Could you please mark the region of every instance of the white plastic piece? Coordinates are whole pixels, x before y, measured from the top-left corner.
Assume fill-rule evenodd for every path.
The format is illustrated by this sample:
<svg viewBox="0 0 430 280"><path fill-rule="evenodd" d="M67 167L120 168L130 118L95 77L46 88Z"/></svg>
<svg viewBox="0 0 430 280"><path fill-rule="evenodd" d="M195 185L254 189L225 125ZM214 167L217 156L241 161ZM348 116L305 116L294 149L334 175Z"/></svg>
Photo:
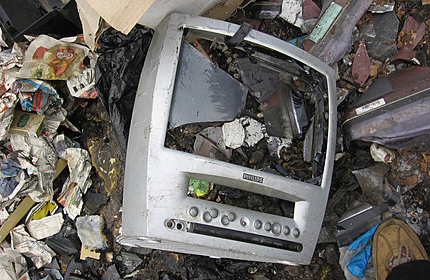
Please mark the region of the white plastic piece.
<svg viewBox="0 0 430 280"><path fill-rule="evenodd" d="M370 152L372 157L376 162L391 163L395 159L396 155L395 151L375 143L372 143L371 147L370 148Z"/></svg>
<svg viewBox="0 0 430 280"><path fill-rule="evenodd" d="M236 119L233 121L228 123L224 123L222 127L223 137L224 142L227 147L234 149L241 147L245 139L245 130L240 119Z"/></svg>
<svg viewBox="0 0 430 280"><path fill-rule="evenodd" d="M243 117L242 119L241 117L242 124L245 129L245 141L248 146L251 147L255 146L264 136L263 131L263 127L262 129L263 124L252 118L248 117Z"/></svg>

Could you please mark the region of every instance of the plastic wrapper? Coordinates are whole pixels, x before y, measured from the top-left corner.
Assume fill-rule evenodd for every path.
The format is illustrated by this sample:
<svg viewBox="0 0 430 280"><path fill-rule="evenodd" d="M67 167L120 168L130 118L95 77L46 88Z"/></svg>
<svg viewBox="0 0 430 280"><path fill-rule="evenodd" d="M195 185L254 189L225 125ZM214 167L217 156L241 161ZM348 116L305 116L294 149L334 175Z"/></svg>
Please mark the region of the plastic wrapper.
<svg viewBox="0 0 430 280"><path fill-rule="evenodd" d="M86 246L99 249L105 249L107 246L106 242L106 238L102 232L104 226L104 222L102 217L97 215L93 215L91 216L84 216L76 218L76 226L78 235L83 245Z"/></svg>
<svg viewBox="0 0 430 280"><path fill-rule="evenodd" d="M361 236L351 244L348 246L348 250L356 250L357 253L350 260L347 265L348 270L354 275L358 277L365 277L365 270L368 262L372 254L372 246L370 245L366 246L372 239L375 232L379 225L378 224Z"/></svg>
<svg viewBox="0 0 430 280"><path fill-rule="evenodd" d="M141 72L152 37L152 30L139 26L135 26L127 36L113 29L109 29L102 34L98 42L101 47L101 51L96 66L96 87L102 101L108 112L122 151L125 153L129 130L136 92Z"/></svg>
<svg viewBox="0 0 430 280"><path fill-rule="evenodd" d="M57 106L62 104L62 100L60 99L54 88L45 82L37 80L22 79L16 81L12 86L12 91L17 94L20 100L22 107L23 111L33 111L39 114L43 114L46 109L52 104Z"/></svg>
<svg viewBox="0 0 430 280"><path fill-rule="evenodd" d="M396 156L395 150L390 149L377 144L373 142L370 148L370 152L372 157L376 162L391 163L392 163Z"/></svg>
<svg viewBox="0 0 430 280"><path fill-rule="evenodd" d="M12 250L23 254L31 259L37 268L39 268L46 264L51 263L52 259L55 255L55 254L44 242L38 241L29 235L25 230L23 223L15 228L11 232L11 244Z"/></svg>
<svg viewBox="0 0 430 280"><path fill-rule="evenodd" d="M27 263L24 257L19 253L12 250L10 244L6 242L2 242L0 246L2 251L0 254L0 279L5 280L10 280L29 279L27 271Z"/></svg>
<svg viewBox="0 0 430 280"><path fill-rule="evenodd" d="M25 54L23 66L19 72L19 76L23 78L30 78L48 80L67 80L72 77L80 75L83 69L82 64L83 60L90 50L87 47L55 39L45 35L39 35L30 45Z"/></svg>
<svg viewBox="0 0 430 280"><path fill-rule="evenodd" d="M77 254L79 252L80 244L79 238L75 230L66 226L64 226L61 231L61 232L57 234L46 239L46 244L60 256Z"/></svg>

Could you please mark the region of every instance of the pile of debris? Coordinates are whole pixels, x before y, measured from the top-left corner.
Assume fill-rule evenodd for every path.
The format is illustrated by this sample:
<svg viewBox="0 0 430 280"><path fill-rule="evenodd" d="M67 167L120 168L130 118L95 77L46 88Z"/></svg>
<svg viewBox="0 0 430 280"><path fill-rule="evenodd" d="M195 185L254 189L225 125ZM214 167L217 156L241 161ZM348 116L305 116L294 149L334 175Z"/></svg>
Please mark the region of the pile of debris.
<svg viewBox="0 0 430 280"><path fill-rule="evenodd" d="M331 191L317 247L311 265L299 267L193 256L119 245L114 239L120 235L124 159L137 84L153 34L151 29L137 25L132 29L116 23L108 15L103 18L127 36L107 26L99 15L94 21L93 10L85 0L76 0L83 25L83 36L63 37L43 35L33 37L4 28L7 43L1 40L0 65L0 161L0 241L1 279L215 279L219 278L256 279L375 279L372 259L369 255L357 262L371 242L350 246L361 235L367 236L384 220L394 217L405 221L420 238L426 250L430 253L430 207L427 190L430 182L430 144L429 140L430 90L430 1L407 0L322 1L318 0L218 1L209 9L208 3L196 5L195 13L239 24L242 32L226 41L207 38L190 30L184 32L178 75L181 80L191 80L196 83L176 87L164 147L211 158L320 186L327 142L327 85L321 75L303 63L255 45L242 41L252 27L301 48L333 67L337 74L338 135ZM288 201L191 178L189 182L188 196L289 218L293 218L294 204ZM219 82L220 92L240 92L218 96L203 88L207 73ZM139 21L154 29L165 15L152 18L147 14ZM181 94L189 94L191 89L196 92L192 99L181 98ZM148 13L161 4L154 3Z"/></svg>
<svg viewBox="0 0 430 280"><path fill-rule="evenodd" d="M135 79L141 72L119 70L130 63L142 66L152 35L151 29L137 27L127 36L112 29L106 30L100 40L96 53L88 48L80 35L58 39L46 35L32 36L25 35L26 42L9 42L11 49L2 39L0 57L1 97L1 138L0 239L2 248L0 274L2 279L86 279L97 279L104 274L108 277L119 273L113 268L106 270L113 261L113 237L111 230L120 223L119 209L122 189L117 189L123 158L120 137L124 129L124 114L117 118L109 117L107 108L116 113L118 104L110 105L109 94L132 93L136 91L137 81L124 85L119 84L118 79ZM125 252L115 258L121 265L121 273L130 273L143 261L134 254ZM122 41L122 46L108 44L118 40ZM118 129L114 131L110 122L114 123ZM126 61L124 52L131 56ZM89 265L91 259L99 264L93 264ZM133 106L132 100L125 105ZM105 96L105 101L98 101Z"/></svg>

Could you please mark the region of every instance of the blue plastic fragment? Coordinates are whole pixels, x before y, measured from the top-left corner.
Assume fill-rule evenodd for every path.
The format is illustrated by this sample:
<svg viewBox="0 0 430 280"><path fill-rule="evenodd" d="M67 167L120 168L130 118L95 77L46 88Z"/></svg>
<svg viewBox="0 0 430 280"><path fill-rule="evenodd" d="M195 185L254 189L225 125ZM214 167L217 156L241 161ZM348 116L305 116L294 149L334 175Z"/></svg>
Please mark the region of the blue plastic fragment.
<svg viewBox="0 0 430 280"><path fill-rule="evenodd" d="M357 250L361 247L366 246L358 251L351 259L347 264L347 268L352 275L359 277L364 277L367 264L369 260L372 255L372 245L365 246L372 238L379 224L378 224L361 236L348 246L348 250Z"/></svg>

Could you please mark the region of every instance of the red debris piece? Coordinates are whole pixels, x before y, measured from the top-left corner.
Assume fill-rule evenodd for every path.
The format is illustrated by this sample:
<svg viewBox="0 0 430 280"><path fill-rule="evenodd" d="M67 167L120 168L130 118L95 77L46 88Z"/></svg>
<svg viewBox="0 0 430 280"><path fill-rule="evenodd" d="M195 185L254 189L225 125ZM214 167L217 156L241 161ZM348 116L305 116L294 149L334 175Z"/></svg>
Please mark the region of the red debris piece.
<svg viewBox="0 0 430 280"><path fill-rule="evenodd" d="M303 19L306 20L311 19L315 19L319 17L321 10L316 3L311 0L305 0L303 4L303 12L302 10L303 15Z"/></svg>
<svg viewBox="0 0 430 280"><path fill-rule="evenodd" d="M416 21L413 17L409 16L406 21L402 29L399 33L398 38L398 42L397 46L400 48L399 52L390 60L393 61L399 59L410 61L415 57L414 49L419 43L425 34L426 30L426 25L424 22L420 23Z"/></svg>
<svg viewBox="0 0 430 280"><path fill-rule="evenodd" d="M370 65L371 63L367 52L365 40L363 39L355 56L352 67L352 74L355 82L356 82L362 86L363 86L370 75Z"/></svg>

